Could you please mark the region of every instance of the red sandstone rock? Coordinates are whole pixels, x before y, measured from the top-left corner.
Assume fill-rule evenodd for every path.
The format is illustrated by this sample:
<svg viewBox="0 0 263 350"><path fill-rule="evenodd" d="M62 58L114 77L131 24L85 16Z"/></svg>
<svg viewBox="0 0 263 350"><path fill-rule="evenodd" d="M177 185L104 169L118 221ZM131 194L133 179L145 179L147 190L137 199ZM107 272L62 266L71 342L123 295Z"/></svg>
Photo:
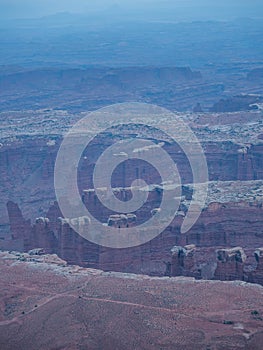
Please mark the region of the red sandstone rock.
<svg viewBox="0 0 263 350"><path fill-rule="evenodd" d="M82 348L91 350L104 349L124 350L145 349L158 350L162 348L171 350L178 349L190 349L201 350L210 348L215 350L234 349L261 350L263 345L262 324L263 307L261 287L238 282L195 281L190 278L181 277L175 278L153 278L143 275L136 276L122 273L106 273L99 270L81 268L77 266L66 266L66 262L53 255L32 256L25 254L10 254L0 251L0 266L1 272L0 287L2 295L0 306L0 350L18 350L22 349L35 350L65 349L70 350Z"/></svg>
<svg viewBox="0 0 263 350"><path fill-rule="evenodd" d="M250 275L249 273L248 276L248 281L251 282L261 284L263 285L263 248L259 248L255 250L254 255L257 263L256 268L255 270L251 271Z"/></svg>
<svg viewBox="0 0 263 350"><path fill-rule="evenodd" d="M216 251L217 255L217 267L215 271L215 279L224 280L243 280L244 264L246 260L246 256L244 250L240 247L236 247L231 249L219 249Z"/></svg>
<svg viewBox="0 0 263 350"><path fill-rule="evenodd" d="M241 246L245 249L255 248L261 243L262 221L262 208L242 203L219 204L215 203L210 204L207 210L203 212L197 223L187 234L180 235L180 227L183 217L179 215L164 232L150 242L138 247L123 249L113 249L101 247L86 240L73 231L65 219L55 220L57 210L58 218L61 214L56 203L49 212L51 219L47 220L42 218L38 219L36 224L32 226L23 219L21 212L16 205L9 203L11 226L15 238L12 242L18 240L23 242L21 250L27 250L35 248L42 248L49 252L56 253L62 258L73 264L96 267L106 270L110 270L152 274L160 276L166 274L192 276L196 278L207 278L234 279L238 278L253 281L252 277L245 277L242 267L230 258L229 265L218 267L216 277L214 274L217 263L215 252L217 247L221 247ZM171 246L182 245L179 255L174 254L171 262ZM257 280L260 280L261 270L259 270ZM153 192L152 201L155 204L155 196ZM196 248L190 245L195 244ZM171 263L171 272L169 265Z"/></svg>
<svg viewBox="0 0 263 350"><path fill-rule="evenodd" d="M10 146L5 146L0 149L0 169L1 177L0 192L1 196L0 211L0 224L8 224L8 218L6 212L6 204L10 198L19 200L24 214L33 221L36 217L47 215L46 212L51 200L55 201L55 195L53 185L53 181L54 165L57 151L61 140L57 138L55 146L48 146L46 138L40 139L27 139L15 142ZM256 144L246 149L246 153L240 153L240 146L231 142L203 142L208 165L209 175L210 180L220 180L224 181L233 180L250 180L263 178L262 162L263 146L260 144ZM118 172L116 172L115 185L125 187L130 186L132 181L136 178L137 172L140 174L147 173L147 179L152 183L158 183L156 176L147 165L136 162L132 164L126 164L125 169L120 167ZM92 149L93 158L85 163L80 162L80 171L79 178L80 192L88 188L92 188L92 170L96 159L99 155L101 151L101 143L94 142ZM183 184L192 182L191 169L184 154L174 145L166 143L164 147L171 155L178 167ZM107 147L109 143L110 134L103 141L103 147ZM106 222L111 213L105 211L103 213ZM123 180L123 171L125 171L125 180ZM88 194L86 193L85 200L87 200Z"/></svg>

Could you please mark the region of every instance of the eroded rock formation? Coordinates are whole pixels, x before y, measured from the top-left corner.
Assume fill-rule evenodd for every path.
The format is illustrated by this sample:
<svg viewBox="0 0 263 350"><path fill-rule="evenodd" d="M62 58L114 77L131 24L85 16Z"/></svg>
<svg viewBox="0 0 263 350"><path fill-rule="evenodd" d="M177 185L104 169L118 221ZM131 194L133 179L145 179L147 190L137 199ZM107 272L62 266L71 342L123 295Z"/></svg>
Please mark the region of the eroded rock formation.
<svg viewBox="0 0 263 350"><path fill-rule="evenodd" d="M243 249L242 247L226 248L220 248L218 249L202 247L196 247L193 245L183 247L177 246L173 247L171 251L171 259L170 276L189 276L194 277L197 279L207 279L227 281L234 280L239 280L263 285L263 248L259 248L254 251L250 249Z"/></svg>
<svg viewBox="0 0 263 350"><path fill-rule="evenodd" d="M263 248L259 248L255 250L254 254L256 261L256 268L252 271L249 273L247 278L249 282L258 283L262 285L263 285Z"/></svg>
<svg viewBox="0 0 263 350"><path fill-rule="evenodd" d="M113 249L102 247L90 242L75 232L69 224L69 219L60 218L61 214L56 202L50 209L45 217L38 218L32 226L29 221L24 220L18 206L11 202L8 205L13 239L9 241L10 247L20 245L20 251L25 251L36 248L42 248L45 252L56 253L71 264L99 268L105 270L123 271L138 273L146 273L152 275L187 276L199 279L243 280L262 284L263 278L262 249L257 249L255 255L257 261L251 259L249 271L246 261L246 250L248 254L259 245L262 240L262 208L239 203L211 203L203 213L194 227L186 234L180 234L180 226L185 217L180 213L164 232L151 241L137 247L122 249ZM108 224L117 227L124 227L136 225L136 215L111 215L108 220ZM88 230L89 218L84 217L72 219L74 223ZM153 208L155 196L152 196Z"/></svg>
<svg viewBox="0 0 263 350"><path fill-rule="evenodd" d="M20 136L11 141L8 137L1 141L0 155L1 187L0 220L1 228L10 224L10 236L1 237L0 244L1 249L28 250L41 247L48 252L54 252L71 263L111 270L144 273L154 275L183 274L199 278L214 278L216 259L215 249L226 249L241 246L245 251L262 247L263 229L262 209L263 187L262 177L263 144L259 137L262 133L261 115L258 111L240 114L198 114L185 117L201 141L207 159L209 175L209 190L207 203L198 221L187 234L180 234L180 227L187 214L193 191L191 168L186 156L177 144L164 135L148 127L142 128L135 127L131 130L124 130L126 136L139 138L147 135L156 145L167 151L177 165L183 186L173 183L161 183L160 175L146 162L134 161L121 163L114 172L112 183L115 196L123 201L129 200L132 195L130 186L134 179L143 178L149 185L147 202L137 213L114 213L101 204L93 188L92 177L94 166L101 153L119 138L119 129L108 130L92 141L90 151L84 151L79 163L79 191L82 195L82 200L94 217L104 224L123 227L137 225L151 217L160 213L160 205L164 188L182 187L182 194L177 216L161 234L150 242L137 247L120 250L100 247L86 240L74 232L60 211L57 203L51 204L55 199L53 184L53 178L55 159L61 140L60 129L54 129L54 135L48 128L48 134L42 137ZM171 247L177 246L184 247L194 244L197 248L185 253L184 262L178 263L179 272L172 272L175 268L171 262ZM64 123L72 121L68 115L62 116L57 113L56 118L61 117ZM84 227L89 222L82 218L74 218ZM50 117L46 112L42 115L44 126L46 119L51 123ZM171 121L160 116L160 123L174 123ZM8 218L4 207L10 198L13 202L8 203ZM200 252L200 248L205 249L205 254ZM27 127L34 129L35 123ZM19 208L15 203L19 198ZM68 186L72 186L70 178Z"/></svg>
<svg viewBox="0 0 263 350"><path fill-rule="evenodd" d="M214 274L215 279L224 280L243 280L243 274L244 264L246 260L246 256L244 250L240 247L236 247L231 249L219 249L216 251L217 257L217 267L215 271L215 276Z"/></svg>
<svg viewBox="0 0 263 350"><path fill-rule="evenodd" d="M211 109L212 112L227 112L244 111L255 110L259 109L258 105L256 104L261 103L262 103L263 99L263 97L259 95L239 95L226 99L222 99L218 102L214 104L214 105ZM251 76L250 80L253 77Z"/></svg>

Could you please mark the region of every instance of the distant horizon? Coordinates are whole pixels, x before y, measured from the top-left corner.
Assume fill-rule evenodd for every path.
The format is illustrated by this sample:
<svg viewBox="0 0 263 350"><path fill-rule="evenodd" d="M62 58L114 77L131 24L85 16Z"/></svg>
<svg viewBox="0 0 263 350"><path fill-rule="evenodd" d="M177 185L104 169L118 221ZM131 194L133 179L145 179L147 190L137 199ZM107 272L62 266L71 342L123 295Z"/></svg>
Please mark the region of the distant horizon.
<svg viewBox="0 0 263 350"><path fill-rule="evenodd" d="M263 5L261 1L255 0L252 3L247 0L233 0L229 1L223 0L219 3L213 0L200 0L196 1L192 0L135 0L131 2L131 0L98 0L95 4L82 0L77 0L73 2L70 0L58 1L54 4L51 0L42 1L24 0L0 0L0 20L37 19L62 14L89 16L95 12L105 17L109 14L132 19L143 19L148 20L152 19L169 20L173 19L177 21L194 20L229 20L239 18L263 18Z"/></svg>

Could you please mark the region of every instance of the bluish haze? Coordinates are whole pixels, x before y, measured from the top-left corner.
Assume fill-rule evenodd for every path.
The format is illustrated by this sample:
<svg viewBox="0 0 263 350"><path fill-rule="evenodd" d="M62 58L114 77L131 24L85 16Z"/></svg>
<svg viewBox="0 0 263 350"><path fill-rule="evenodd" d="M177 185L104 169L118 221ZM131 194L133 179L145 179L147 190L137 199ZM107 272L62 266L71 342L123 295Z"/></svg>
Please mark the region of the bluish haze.
<svg viewBox="0 0 263 350"><path fill-rule="evenodd" d="M128 14L133 18L156 19L159 15L159 19L167 20L176 19L188 20L197 19L219 19L226 20L241 17L262 17L263 9L263 4L262 0L232 0L228 1L224 0L220 1L210 0L96 0L94 1L84 0L0 0L0 19L21 18L30 18L46 16L61 12L67 12L87 14L96 12L100 12L105 14L109 11L114 11L121 16L123 14L126 18Z"/></svg>

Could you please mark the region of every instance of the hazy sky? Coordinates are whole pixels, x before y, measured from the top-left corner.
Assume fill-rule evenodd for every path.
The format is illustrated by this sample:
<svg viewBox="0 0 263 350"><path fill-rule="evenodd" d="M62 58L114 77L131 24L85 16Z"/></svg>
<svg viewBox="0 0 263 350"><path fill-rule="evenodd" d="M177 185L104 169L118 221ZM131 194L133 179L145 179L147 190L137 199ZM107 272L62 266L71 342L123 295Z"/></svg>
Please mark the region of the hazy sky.
<svg viewBox="0 0 263 350"><path fill-rule="evenodd" d="M151 11L159 7L162 12L166 11L169 12L171 8L185 11L186 16L192 17L199 16L209 17L213 18L217 16L235 17L249 16L262 17L263 7L263 0L92 0L6 0L0 0L0 18L40 17L61 12L72 12L85 13L94 10L106 10L114 5L118 5L121 11Z"/></svg>

